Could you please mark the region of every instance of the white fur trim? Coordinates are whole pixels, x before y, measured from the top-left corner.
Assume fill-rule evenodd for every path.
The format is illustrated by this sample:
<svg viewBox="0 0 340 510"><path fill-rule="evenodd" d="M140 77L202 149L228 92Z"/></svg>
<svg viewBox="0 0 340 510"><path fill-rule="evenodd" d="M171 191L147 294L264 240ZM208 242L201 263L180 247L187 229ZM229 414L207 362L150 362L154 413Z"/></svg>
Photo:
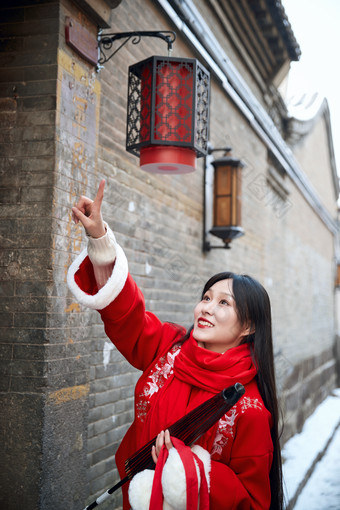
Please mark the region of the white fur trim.
<svg viewBox="0 0 340 510"><path fill-rule="evenodd" d="M163 510L177 510L177 509L168 504L169 503L165 500L163 500Z"/></svg>
<svg viewBox="0 0 340 510"><path fill-rule="evenodd" d="M154 475L154 471L147 469L136 474L132 479L130 483L128 492L129 496L129 500L132 510L148 510L150 502Z"/></svg>
<svg viewBox="0 0 340 510"><path fill-rule="evenodd" d="M200 446L198 445L194 445L191 449L193 453L195 453L202 462L203 462L204 470L208 486L209 491L210 489L210 480L211 462L211 458L209 452Z"/></svg>
<svg viewBox="0 0 340 510"><path fill-rule="evenodd" d="M162 484L164 499L170 507L172 507L177 510L186 510L186 481L185 470L181 459L176 449L172 447L169 451L169 455L163 469L162 478ZM200 484L200 477L198 467L195 461L196 467L196 471L198 479L198 483Z"/></svg>
<svg viewBox="0 0 340 510"><path fill-rule="evenodd" d="M169 455L163 469L162 478L162 484L164 499L170 507L173 507L177 510L186 510L186 479L184 467L180 457L176 449L172 447L169 451Z"/></svg>
<svg viewBox="0 0 340 510"><path fill-rule="evenodd" d="M105 285L94 295L89 295L81 290L75 281L74 277L80 266L88 254L86 248L81 252L71 265L67 274L67 283L70 290L73 294L78 302L87 307L92 309L101 310L107 306L117 297L124 287L128 274L128 263L124 251L117 242L115 247L116 251L116 260L112 274Z"/></svg>
<svg viewBox="0 0 340 510"><path fill-rule="evenodd" d="M186 479L184 466L178 453L174 447L169 450L169 455L163 469L162 478L162 484L164 499L164 503L163 510L167 509L168 510L186 510ZM205 474L207 481L208 487L210 487L210 479L211 461L209 452L195 444L192 450L199 458L203 462ZM201 478L197 462L194 459L198 481L198 489L200 489L201 482Z"/></svg>

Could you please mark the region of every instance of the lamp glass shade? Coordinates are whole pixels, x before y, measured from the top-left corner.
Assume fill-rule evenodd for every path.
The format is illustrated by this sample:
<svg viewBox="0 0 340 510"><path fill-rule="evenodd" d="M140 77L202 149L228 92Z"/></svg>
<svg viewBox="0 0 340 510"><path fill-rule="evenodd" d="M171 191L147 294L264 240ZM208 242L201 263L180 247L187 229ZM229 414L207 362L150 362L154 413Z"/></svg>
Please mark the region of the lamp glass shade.
<svg viewBox="0 0 340 510"><path fill-rule="evenodd" d="M336 279L335 284L336 288L340 288L340 264L338 261L336 268Z"/></svg>
<svg viewBox="0 0 340 510"><path fill-rule="evenodd" d="M210 232L227 242L234 238L239 237L244 233L241 227L241 203L242 187L241 171L243 164L240 160L230 157L224 157L212 162L215 170L214 181L214 196L213 219L213 226Z"/></svg>
<svg viewBox="0 0 340 510"><path fill-rule="evenodd" d="M126 150L139 157L142 169L150 172L165 173L185 173L196 170L196 158L206 154L208 141L209 99L210 75L196 59L183 59L167 57L152 57L129 67L129 75Z"/></svg>
<svg viewBox="0 0 340 510"><path fill-rule="evenodd" d="M215 190L214 225L219 226L230 225L235 226L241 223L240 193L241 183L238 173L238 167L227 165L222 165L215 168Z"/></svg>

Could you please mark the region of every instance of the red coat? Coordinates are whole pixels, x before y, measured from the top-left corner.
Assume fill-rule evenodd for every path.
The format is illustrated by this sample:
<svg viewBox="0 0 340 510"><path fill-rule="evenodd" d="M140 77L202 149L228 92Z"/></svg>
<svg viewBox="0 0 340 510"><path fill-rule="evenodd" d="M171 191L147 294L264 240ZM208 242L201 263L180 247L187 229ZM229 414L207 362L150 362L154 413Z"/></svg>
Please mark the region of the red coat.
<svg viewBox="0 0 340 510"><path fill-rule="evenodd" d="M271 416L264 405L254 377L245 385L246 393L240 400L219 422L212 439L204 436L198 442L211 453L210 496L210 510L253 509L267 509L270 505L270 489L269 474L272 460L273 448L270 431ZM185 331L182 327L169 323L162 323L154 314L145 311L144 298L132 278L128 276L126 281L118 295L109 305L99 310L108 336L129 363L143 372L135 387L135 419L125 436L116 454L116 462L121 478L125 477L124 461L148 440L154 436L153 431L146 431L147 414L152 411L154 399L160 389L174 377L174 363L182 348L180 340ZM78 270L74 270L74 282L84 294L95 296L97 291L91 263L85 257ZM241 356L247 346L240 346L231 350L234 357ZM123 488L125 510L129 509L126 484ZM188 407L194 407L195 392L191 392ZM160 427L165 428L169 423L162 424L160 417Z"/></svg>

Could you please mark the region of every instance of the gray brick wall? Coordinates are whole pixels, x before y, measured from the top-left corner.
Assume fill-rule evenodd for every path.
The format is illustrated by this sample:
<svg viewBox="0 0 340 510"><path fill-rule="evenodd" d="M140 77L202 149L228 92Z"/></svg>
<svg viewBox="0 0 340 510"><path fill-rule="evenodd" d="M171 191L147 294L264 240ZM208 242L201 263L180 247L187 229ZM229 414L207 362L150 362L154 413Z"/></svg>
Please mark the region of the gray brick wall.
<svg viewBox="0 0 340 510"><path fill-rule="evenodd" d="M3 410L0 421L6 448L2 454L0 502L10 510L25 502L25 508L79 509L118 481L113 455L133 418L133 393L138 374L107 340L98 314L77 304L66 286L66 272L70 263L87 243L81 229L72 224L70 208L80 194L94 195L101 177L107 181L103 213L127 254L130 271L145 294L147 307L161 318L189 326L203 284L212 274L224 270L250 273L264 284L272 299L278 380L286 421L285 438L295 432L314 408L335 384L333 265L333 237L288 177L283 178L289 194L284 200L270 183L268 151L213 78L211 98L211 141L214 146L232 145L234 155L244 160L242 207L245 236L232 243L232 249L202 253L203 159L198 160L197 172L181 176L155 176L140 171L137 158L125 152L125 125L128 66L153 54L165 54L164 43L145 39L138 45L126 44L99 74L64 43L64 16L74 17L95 32L96 26L72 1L50 2L13 1L2 6L0 28L5 41L0 59L1 252L0 258L1 302L0 352L1 360L0 394ZM112 16L112 31L129 31L137 18L139 30L173 28L152 1L130 0L121 3ZM174 56L194 56L179 34L174 49ZM121 497L118 492L102 510L121 507ZM333 212L334 204L328 191L322 188L326 207ZM331 171L323 154L324 172ZM311 173L314 184L318 187L317 172Z"/></svg>
<svg viewBox="0 0 340 510"><path fill-rule="evenodd" d="M88 399L87 350L80 344L70 343L72 324L65 321L63 297L66 291L64 281L60 284L54 249L58 244L59 218L54 213L56 186L55 178L57 89L60 2L19 1L3 2L1 6L1 33L4 42L0 56L1 78L0 88L1 182L2 243L1 260L1 300L2 318L0 332L1 358L1 434L4 439L1 456L1 506L10 510L20 508L79 508L83 502L86 483L86 463L84 458L87 430L86 426ZM72 478L72 483L66 483L66 479Z"/></svg>
<svg viewBox="0 0 340 510"><path fill-rule="evenodd" d="M29 508L35 508L39 497L42 450L42 433L44 409L44 389L47 385L48 366L45 360L49 298L53 284L51 276L51 201L53 188L55 120L57 63L56 54L58 42L58 4L40 5L18 2L3 2L1 10L1 34L3 42L0 58L0 122L1 150L0 157L1 179L1 299L1 324L0 331L1 353L1 435L5 440L5 448L1 456L1 496L2 506L11 509L18 508L22 502Z"/></svg>

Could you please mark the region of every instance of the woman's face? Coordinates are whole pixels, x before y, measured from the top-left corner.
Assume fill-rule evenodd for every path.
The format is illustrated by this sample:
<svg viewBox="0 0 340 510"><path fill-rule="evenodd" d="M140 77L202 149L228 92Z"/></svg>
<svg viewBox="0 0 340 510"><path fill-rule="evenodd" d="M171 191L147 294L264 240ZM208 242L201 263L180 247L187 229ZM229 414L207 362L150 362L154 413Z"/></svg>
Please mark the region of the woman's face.
<svg viewBox="0 0 340 510"><path fill-rule="evenodd" d="M231 348L239 345L243 337L249 334L249 328L241 325L237 316L235 300L233 296L233 283L232 278L215 283L204 295L202 300L196 306L194 312L194 323L193 336L198 342L200 346L212 351L222 353Z"/></svg>

